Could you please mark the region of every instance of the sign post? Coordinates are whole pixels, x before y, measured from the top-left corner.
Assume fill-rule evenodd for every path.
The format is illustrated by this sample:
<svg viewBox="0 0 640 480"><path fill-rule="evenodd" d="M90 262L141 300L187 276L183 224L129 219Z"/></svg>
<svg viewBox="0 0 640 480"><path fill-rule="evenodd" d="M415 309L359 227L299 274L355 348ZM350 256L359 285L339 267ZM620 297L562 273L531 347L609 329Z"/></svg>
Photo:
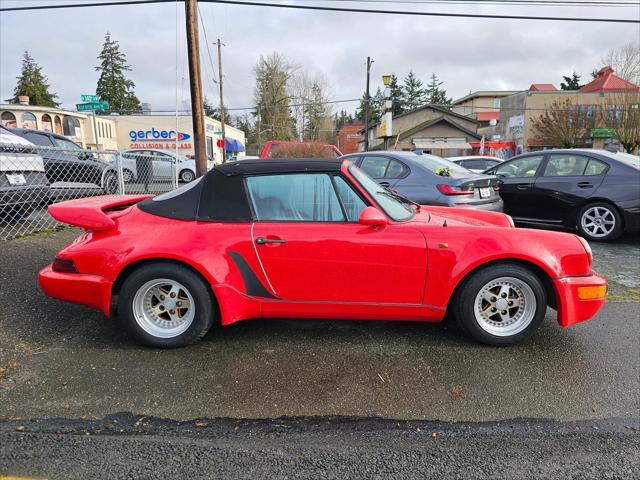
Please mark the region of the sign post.
<svg viewBox="0 0 640 480"><path fill-rule="evenodd" d="M77 111L91 111L94 140L96 146L96 150L99 150L99 138L95 113L96 110L109 110L109 104L100 100L100 99L97 95L89 94L81 94L81 100L83 103L76 104Z"/></svg>

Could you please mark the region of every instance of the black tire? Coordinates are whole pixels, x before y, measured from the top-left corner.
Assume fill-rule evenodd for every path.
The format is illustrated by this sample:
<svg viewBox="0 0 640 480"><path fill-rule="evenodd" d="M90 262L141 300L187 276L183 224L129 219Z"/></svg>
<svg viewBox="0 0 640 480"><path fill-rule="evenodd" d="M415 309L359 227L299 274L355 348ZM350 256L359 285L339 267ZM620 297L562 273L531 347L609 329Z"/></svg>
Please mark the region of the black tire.
<svg viewBox="0 0 640 480"><path fill-rule="evenodd" d="M180 181L184 183L189 183L196 179L195 172L194 172L188 169L187 169L180 171Z"/></svg>
<svg viewBox="0 0 640 480"><path fill-rule="evenodd" d="M216 312L214 305L214 300L205 282L196 274L186 267L174 264L157 263L146 265L136 270L127 277L120 290L118 301L118 316L126 330L139 342L150 347L169 348L182 347L198 341L210 330L214 323ZM194 301L195 314L191 323L185 331L176 337L166 338L153 335L143 329L136 319L133 304L136 293L146 284L155 279L167 279L177 281L188 290Z"/></svg>
<svg viewBox="0 0 640 480"><path fill-rule="evenodd" d="M616 208L611 204L604 202L594 202L586 205L579 211L576 222L577 228L581 236L590 241L598 241L603 242L612 241L620 237L623 232L623 221L622 217ZM595 210L602 213L602 220L615 222L612 228L608 225L596 226L593 227L585 226L583 220L587 222L589 221L588 215L592 214ZM603 229L611 230L605 233ZM594 225L592 221L591 225Z"/></svg>
<svg viewBox="0 0 640 480"><path fill-rule="evenodd" d="M504 346L511 345L521 342L530 336L541 323L546 313L547 301L545 289L539 278L530 270L522 266L514 264L499 264L479 270L466 279L452 300L452 313L458 325L467 335L484 344L495 346ZM529 287L528 295L535 297L535 303L528 300L524 305L528 305L534 310L531 320L527 323L523 323L524 329L504 336L491 333L484 327L482 322L476 315L476 299L483 288L500 278L515 278Z"/></svg>
<svg viewBox="0 0 640 480"><path fill-rule="evenodd" d="M105 173L103 181L103 190L105 194L114 194L118 193L118 179L117 175L115 171L110 171Z"/></svg>

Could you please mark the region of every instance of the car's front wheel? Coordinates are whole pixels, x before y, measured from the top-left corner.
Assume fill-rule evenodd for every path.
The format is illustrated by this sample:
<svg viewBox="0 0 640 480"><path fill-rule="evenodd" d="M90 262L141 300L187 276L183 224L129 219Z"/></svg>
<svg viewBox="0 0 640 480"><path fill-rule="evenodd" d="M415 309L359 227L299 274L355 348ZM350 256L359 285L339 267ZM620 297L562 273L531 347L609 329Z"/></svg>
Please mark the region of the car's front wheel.
<svg viewBox="0 0 640 480"><path fill-rule="evenodd" d="M539 278L527 268L513 264L502 264L488 267L477 272L467 279L453 300L453 313L459 326L466 334L483 343L498 346L511 345L522 341L531 335L544 318L547 302L545 290Z"/></svg>
<svg viewBox="0 0 640 480"><path fill-rule="evenodd" d="M192 182L195 178L195 173L190 170L186 169L181 171L180 175L180 179L183 183L187 183Z"/></svg>
<svg viewBox="0 0 640 480"><path fill-rule="evenodd" d="M118 314L127 330L140 342L148 346L169 348L185 346L198 340L207 333L213 324L214 318L213 299L204 281L188 268L173 264L151 264L140 268L127 277L120 290L118 301Z"/></svg>
<svg viewBox="0 0 640 480"><path fill-rule="evenodd" d="M622 219L617 209L609 204L602 202L588 204L579 211L577 225L581 235L587 239L593 241L609 241L614 240L622 234Z"/></svg>

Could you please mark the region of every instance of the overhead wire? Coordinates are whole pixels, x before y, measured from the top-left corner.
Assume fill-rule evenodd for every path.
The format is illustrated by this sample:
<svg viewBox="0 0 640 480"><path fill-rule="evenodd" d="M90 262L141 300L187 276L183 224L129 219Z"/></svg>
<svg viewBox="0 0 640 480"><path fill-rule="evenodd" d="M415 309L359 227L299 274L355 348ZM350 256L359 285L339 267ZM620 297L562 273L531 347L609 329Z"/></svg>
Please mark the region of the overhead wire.
<svg viewBox="0 0 640 480"><path fill-rule="evenodd" d="M324 11L348 13L363 13L368 14L437 17L495 19L550 21L581 22L629 23L640 23L640 19L585 17L536 16L530 15L503 15L471 13L409 11L331 6L321 5L270 3L263 1L217 0L199 0L199 2L216 4L291 9L314 11ZM175 0L120 0L111 2L94 2L86 3L37 5L13 7L0 7L0 12L77 8L100 7L131 5L141 5L173 2Z"/></svg>

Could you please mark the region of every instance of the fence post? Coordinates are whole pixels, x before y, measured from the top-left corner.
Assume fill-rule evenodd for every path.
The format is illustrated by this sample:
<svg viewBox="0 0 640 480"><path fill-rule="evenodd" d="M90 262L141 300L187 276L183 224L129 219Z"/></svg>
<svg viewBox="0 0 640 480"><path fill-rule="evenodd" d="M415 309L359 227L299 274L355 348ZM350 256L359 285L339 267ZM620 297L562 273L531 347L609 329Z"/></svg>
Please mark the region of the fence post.
<svg viewBox="0 0 640 480"><path fill-rule="evenodd" d="M116 153L116 170L118 182L118 194L125 194L125 187L123 171L123 165L121 153L118 150Z"/></svg>

